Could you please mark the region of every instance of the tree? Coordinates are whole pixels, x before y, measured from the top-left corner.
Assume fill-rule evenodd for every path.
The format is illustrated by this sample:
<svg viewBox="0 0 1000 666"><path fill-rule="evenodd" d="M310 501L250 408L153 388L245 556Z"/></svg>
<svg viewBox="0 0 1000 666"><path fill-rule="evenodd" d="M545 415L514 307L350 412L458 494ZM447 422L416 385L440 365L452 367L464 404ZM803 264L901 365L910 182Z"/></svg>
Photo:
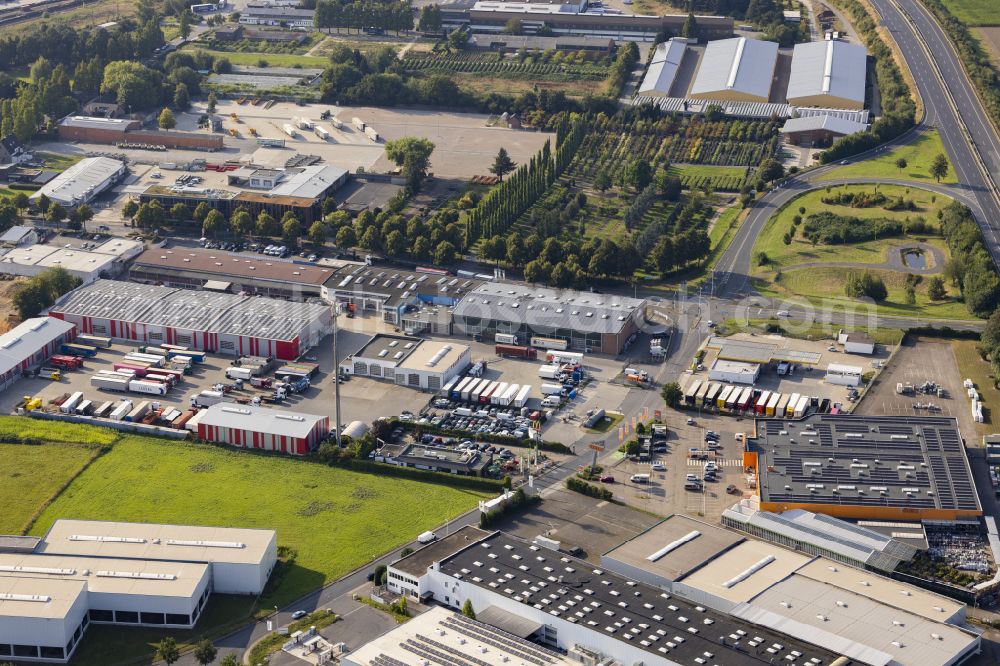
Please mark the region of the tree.
<svg viewBox="0 0 1000 666"><path fill-rule="evenodd" d="M434 143L426 139L414 137L403 137L403 138L386 142L385 151L387 157L400 167L407 186L412 191L418 191L430 165L430 157L435 147Z"/></svg>
<svg viewBox="0 0 1000 666"><path fill-rule="evenodd" d="M936 301L944 299L947 295L943 278L939 276L934 276L929 280L927 292L929 300Z"/></svg>
<svg viewBox="0 0 1000 666"><path fill-rule="evenodd" d="M474 620L476 619L476 616L471 600L467 598L462 607L462 614L467 617Z"/></svg>
<svg viewBox="0 0 1000 666"><path fill-rule="evenodd" d="M936 180L938 183L943 178L947 176L949 169L949 164L948 160L944 154L939 153L933 159L930 167L929 172Z"/></svg>
<svg viewBox="0 0 1000 666"><path fill-rule="evenodd" d="M603 192L609 189L612 185L611 177L607 170L601 170L595 177L593 181L593 187L600 192Z"/></svg>
<svg viewBox="0 0 1000 666"><path fill-rule="evenodd" d="M649 162L643 159L636 159L631 162L628 167L626 173L626 179L637 191L641 191L652 181L652 170Z"/></svg>
<svg viewBox="0 0 1000 666"><path fill-rule="evenodd" d="M149 108L158 104L162 99L161 93L162 77L160 73L146 67L138 62L123 60L108 63L105 67L100 89L101 93L113 93L118 104L125 106L130 110Z"/></svg>
<svg viewBox="0 0 1000 666"><path fill-rule="evenodd" d="M82 229L86 231L86 223L90 221L94 216L94 210L87 204L82 204L75 209L74 209L71 215L72 221Z"/></svg>
<svg viewBox="0 0 1000 666"><path fill-rule="evenodd" d="M230 228L233 234L239 236L244 237L251 236L255 230L255 224L253 219L248 211L244 209L239 209L233 213L230 219Z"/></svg>
<svg viewBox="0 0 1000 666"><path fill-rule="evenodd" d="M784 176L784 169L780 162L772 158L768 158L761 163L758 172L758 177L765 182L772 182Z"/></svg>
<svg viewBox="0 0 1000 666"><path fill-rule="evenodd" d="M908 164L907 160L901 156L895 161L895 165L900 172L907 168Z"/></svg>
<svg viewBox="0 0 1000 666"><path fill-rule="evenodd" d="M140 228L152 229L161 227L165 219L165 213L159 201L154 200L148 203L144 203L139 206L133 218L134 225Z"/></svg>
<svg viewBox="0 0 1000 666"><path fill-rule="evenodd" d="M216 112L217 102L217 98L215 92L209 92L207 100L206 112L209 114L213 114Z"/></svg>
<svg viewBox="0 0 1000 666"><path fill-rule="evenodd" d="M216 660L217 650L210 640L205 639L197 643L193 652L195 659L201 666L206 666Z"/></svg>
<svg viewBox="0 0 1000 666"><path fill-rule="evenodd" d="M290 244L296 244L302 235L302 225L298 219L291 215L286 214L283 218L282 225L282 239Z"/></svg>
<svg viewBox="0 0 1000 666"><path fill-rule="evenodd" d="M179 202L170 207L170 216L172 219L180 222L189 218L190 211L185 204Z"/></svg>
<svg viewBox="0 0 1000 666"><path fill-rule="evenodd" d="M455 259L457 252L455 247L450 241L442 240L435 249L433 259L434 263L438 265L446 265L452 263Z"/></svg>
<svg viewBox="0 0 1000 666"><path fill-rule="evenodd" d="M124 203L122 210L122 214L123 218L130 219L134 217L139 208L139 204L133 199L129 199Z"/></svg>
<svg viewBox="0 0 1000 666"><path fill-rule="evenodd" d="M186 41L189 36L191 31L191 15L189 11L185 10L180 13L179 22L179 33L182 39Z"/></svg>
<svg viewBox="0 0 1000 666"><path fill-rule="evenodd" d="M20 287L15 293L12 299L14 307L17 309L19 315L22 319L26 319L37 316L40 312L51 305L52 303L47 292L43 286L32 280Z"/></svg>
<svg viewBox="0 0 1000 666"><path fill-rule="evenodd" d="M681 36L687 38L692 38L697 39L699 36L699 27L693 12L689 12L687 17L682 27Z"/></svg>
<svg viewBox="0 0 1000 666"><path fill-rule="evenodd" d="M261 211L258 215L256 222L256 232L258 236L269 237L275 237L281 234L282 229L281 226L274 217L265 211Z"/></svg>
<svg viewBox="0 0 1000 666"><path fill-rule="evenodd" d="M845 284L845 292L849 297L856 298L869 298L875 301L884 301L888 294L887 289L881 277L868 271L866 271L860 275L856 274L849 275Z"/></svg>
<svg viewBox="0 0 1000 666"><path fill-rule="evenodd" d="M173 99L173 105L181 111L189 109L191 105L190 100L190 96L187 85L183 83L176 84Z"/></svg>
<svg viewBox="0 0 1000 666"><path fill-rule="evenodd" d="M210 235L214 237L218 234L227 230L227 222L224 214L217 210L212 209L205 218L202 224L202 233L206 236Z"/></svg>
<svg viewBox="0 0 1000 666"><path fill-rule="evenodd" d="M11 200L14 206L19 210L25 210L29 207L30 203L29 197L26 193L22 191L18 191Z"/></svg>
<svg viewBox="0 0 1000 666"><path fill-rule="evenodd" d="M513 18L506 22L503 32L503 34L514 35L519 35L523 33L523 28L522 23L519 19Z"/></svg>
<svg viewBox="0 0 1000 666"><path fill-rule="evenodd" d="M666 405L671 408L677 408L683 398L683 391L677 382L671 382L663 385L661 389L660 394Z"/></svg>
<svg viewBox="0 0 1000 666"><path fill-rule="evenodd" d="M52 203L49 207L46 213L46 220L53 223L58 227L61 221L66 218L67 214L65 208L58 203Z"/></svg>
<svg viewBox="0 0 1000 666"><path fill-rule="evenodd" d="M172 111L168 108L164 107L158 117L158 126L162 129L166 130L173 129L176 125L176 121Z"/></svg>
<svg viewBox="0 0 1000 666"><path fill-rule="evenodd" d="M200 224L202 224L212 209L207 202L203 201L196 206L193 214L194 220Z"/></svg>
<svg viewBox="0 0 1000 666"><path fill-rule="evenodd" d="M336 236L336 245L341 248L345 249L355 247L357 244L357 236L353 226L347 225L339 229Z"/></svg>
<svg viewBox="0 0 1000 666"><path fill-rule="evenodd" d="M155 652L158 658L164 661L168 666L179 660L181 655L175 639L170 636L166 636L155 646Z"/></svg>
<svg viewBox="0 0 1000 666"><path fill-rule="evenodd" d="M501 147L498 152L493 163L489 170L502 181L504 176L511 172L516 168L516 164L509 156L505 148Z"/></svg>
<svg viewBox="0 0 1000 666"><path fill-rule="evenodd" d="M323 221L318 220L310 226L308 233L309 240L316 245L322 245L325 243L329 229Z"/></svg>
<svg viewBox="0 0 1000 666"><path fill-rule="evenodd" d="M241 666L241 663L235 653L230 653L225 655L220 662L220 666Z"/></svg>

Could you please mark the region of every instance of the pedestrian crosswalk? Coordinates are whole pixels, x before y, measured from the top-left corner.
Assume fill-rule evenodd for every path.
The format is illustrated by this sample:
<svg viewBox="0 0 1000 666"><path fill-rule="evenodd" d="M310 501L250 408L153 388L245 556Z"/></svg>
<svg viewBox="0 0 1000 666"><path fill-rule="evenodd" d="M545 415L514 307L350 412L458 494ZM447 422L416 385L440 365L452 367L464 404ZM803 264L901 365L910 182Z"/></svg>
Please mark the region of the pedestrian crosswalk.
<svg viewBox="0 0 1000 666"><path fill-rule="evenodd" d="M742 460L736 459L731 459L729 460L717 460L713 462L719 467L742 467ZM686 464L690 467L694 467L703 468L708 461L702 460L688 459Z"/></svg>

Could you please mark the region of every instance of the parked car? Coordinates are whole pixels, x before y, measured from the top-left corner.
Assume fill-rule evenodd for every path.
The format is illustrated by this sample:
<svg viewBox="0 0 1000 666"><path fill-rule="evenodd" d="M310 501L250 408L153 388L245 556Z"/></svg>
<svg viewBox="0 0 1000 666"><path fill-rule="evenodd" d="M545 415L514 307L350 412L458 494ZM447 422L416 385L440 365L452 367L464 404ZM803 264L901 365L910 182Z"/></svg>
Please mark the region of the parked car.
<svg viewBox="0 0 1000 666"><path fill-rule="evenodd" d="M307 611L303 610L296 610L292 615L292 619L295 620L301 619L307 615Z"/></svg>
<svg viewBox="0 0 1000 666"><path fill-rule="evenodd" d="M615 478L610 475L600 476L600 482L605 483L615 483Z"/></svg>

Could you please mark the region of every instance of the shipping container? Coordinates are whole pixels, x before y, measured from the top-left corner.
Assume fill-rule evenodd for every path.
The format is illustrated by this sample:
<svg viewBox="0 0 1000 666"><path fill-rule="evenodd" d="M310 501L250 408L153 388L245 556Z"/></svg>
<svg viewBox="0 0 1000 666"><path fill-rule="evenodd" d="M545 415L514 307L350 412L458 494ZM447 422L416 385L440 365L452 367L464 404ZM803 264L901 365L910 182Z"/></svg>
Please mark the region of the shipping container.
<svg viewBox="0 0 1000 666"><path fill-rule="evenodd" d="M56 367L68 369L80 369L83 365L82 357L67 355L53 355L49 360L50 364Z"/></svg>
<svg viewBox="0 0 1000 666"><path fill-rule="evenodd" d="M290 137L294 138L297 136L297 132L293 126L289 123L285 123L282 128L285 133Z"/></svg>
<svg viewBox="0 0 1000 666"><path fill-rule="evenodd" d="M170 425L172 428L179 429L184 429L187 423L194 415L198 413L198 410L194 409L188 409L172 421Z"/></svg>
<svg viewBox="0 0 1000 666"><path fill-rule="evenodd" d="M474 403L479 403L481 394L492 384L491 380L485 379L481 379L479 383L469 392L469 402Z"/></svg>
<svg viewBox="0 0 1000 666"><path fill-rule="evenodd" d="M117 371L120 370L131 370L138 377L142 377L146 375L148 371L147 367L142 366L132 363L113 363L113 369Z"/></svg>
<svg viewBox="0 0 1000 666"><path fill-rule="evenodd" d="M722 409L726 408L726 403L734 389L734 386L730 385L725 385L721 390L719 394L716 399L716 404L717 408Z"/></svg>
<svg viewBox="0 0 1000 666"><path fill-rule="evenodd" d="M485 382L489 381L481 378L480 378L473 378L473 381L469 382L462 390L461 396L461 400L467 402L471 400L472 392Z"/></svg>
<svg viewBox="0 0 1000 666"><path fill-rule="evenodd" d="M295 119L295 125L300 129L307 130L312 129L316 126L311 120L305 117Z"/></svg>
<svg viewBox="0 0 1000 666"><path fill-rule="evenodd" d="M530 337L530 346L532 347L549 350L555 350L564 351L568 349L568 344L566 340L560 339L540 337Z"/></svg>
<svg viewBox="0 0 1000 666"><path fill-rule="evenodd" d="M94 387L105 390L126 392L128 389L129 378L123 376L117 377L106 375L96 375L91 377L90 384Z"/></svg>
<svg viewBox="0 0 1000 666"><path fill-rule="evenodd" d="M150 409L150 401L141 401L134 406L123 419L124 421L131 422L135 422L142 418Z"/></svg>
<svg viewBox="0 0 1000 666"><path fill-rule="evenodd" d="M148 346L142 346L138 348L139 353L153 355L158 356L165 359L168 355L168 351L160 347L152 346L146 345Z"/></svg>
<svg viewBox="0 0 1000 666"><path fill-rule="evenodd" d="M786 406L785 416L793 416L796 407L801 397L799 393L793 393L790 398Z"/></svg>
<svg viewBox="0 0 1000 666"><path fill-rule="evenodd" d="M168 357L172 359L179 359L183 361L185 358L189 360L193 363L201 363L205 361L205 353L193 350L186 350L182 351L168 350Z"/></svg>
<svg viewBox="0 0 1000 666"><path fill-rule="evenodd" d="M225 375L228 379L240 379L248 382L252 376L252 372L248 369L240 367L230 367L226 369Z"/></svg>
<svg viewBox="0 0 1000 666"><path fill-rule="evenodd" d="M364 131L365 127L365 123L361 121L358 117L352 117L352 125L359 131Z"/></svg>
<svg viewBox="0 0 1000 666"><path fill-rule="evenodd" d="M109 418L112 420L120 421L124 419L127 414L131 411L133 404L131 400L123 400L110 414Z"/></svg>
<svg viewBox="0 0 1000 666"><path fill-rule="evenodd" d="M84 399L75 407L74 412L78 415L89 415L93 412L94 406L93 401Z"/></svg>
<svg viewBox="0 0 1000 666"><path fill-rule="evenodd" d="M129 391L132 392L153 395L164 395L168 392L168 387L165 383L137 379L129 380Z"/></svg>
<svg viewBox="0 0 1000 666"><path fill-rule="evenodd" d="M702 385L702 380L696 380L690 384L684 392L684 402L690 406L694 406L696 396Z"/></svg>
<svg viewBox="0 0 1000 666"><path fill-rule="evenodd" d="M496 387L495 391L491 393L490 398L490 404L499 405L501 397L507 392L510 386L510 382L500 382L499 386Z"/></svg>
<svg viewBox="0 0 1000 666"><path fill-rule="evenodd" d="M537 353L534 348L527 346L521 346L510 344L496 344L495 351L498 356L504 356L532 360L536 358Z"/></svg>
<svg viewBox="0 0 1000 666"><path fill-rule="evenodd" d="M737 411L745 411L750 407L753 394L753 390L752 387L744 387L736 404Z"/></svg>
<svg viewBox="0 0 1000 666"><path fill-rule="evenodd" d="M76 407L83 399L83 393L78 391L74 393L69 397L60 405L59 410L63 413L69 414L73 412Z"/></svg>
<svg viewBox="0 0 1000 666"><path fill-rule="evenodd" d="M110 348L112 343L111 338L85 334L81 334L75 337L76 343L102 348Z"/></svg>
<svg viewBox="0 0 1000 666"><path fill-rule="evenodd" d="M326 141L330 140L331 136L330 132L324 128L317 126L314 131L317 136L322 140Z"/></svg>
<svg viewBox="0 0 1000 666"><path fill-rule="evenodd" d="M796 406L792 417L799 418L804 416L808 409L809 405L809 396L801 396Z"/></svg>
<svg viewBox="0 0 1000 666"><path fill-rule="evenodd" d="M511 404L511 406L519 409L525 406L530 397L532 386L530 385L522 385Z"/></svg>
<svg viewBox="0 0 1000 666"><path fill-rule="evenodd" d="M60 346L60 353L69 355L87 357L92 357L97 355L97 348L92 346L79 344L65 343Z"/></svg>
<svg viewBox="0 0 1000 666"><path fill-rule="evenodd" d="M190 405L197 407L207 407L218 403L231 401L221 392L205 390L195 395L190 397Z"/></svg>
<svg viewBox="0 0 1000 666"><path fill-rule="evenodd" d="M330 119L331 126L335 129L340 130L343 128L343 123L337 118L335 117Z"/></svg>
<svg viewBox="0 0 1000 666"><path fill-rule="evenodd" d="M516 334L500 333L496 333L494 337L496 343L506 345L518 345L518 337Z"/></svg>

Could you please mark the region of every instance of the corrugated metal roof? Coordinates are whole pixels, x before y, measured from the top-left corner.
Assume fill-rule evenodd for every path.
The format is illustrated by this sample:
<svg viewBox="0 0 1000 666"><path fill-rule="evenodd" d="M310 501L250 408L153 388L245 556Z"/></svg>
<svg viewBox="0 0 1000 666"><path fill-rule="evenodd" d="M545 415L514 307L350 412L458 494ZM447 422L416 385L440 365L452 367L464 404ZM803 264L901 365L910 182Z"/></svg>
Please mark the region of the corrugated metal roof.
<svg viewBox="0 0 1000 666"><path fill-rule="evenodd" d="M649 94L654 92L664 95L668 95L687 48L686 42L671 39L669 42L658 45L653 58L639 89L639 94Z"/></svg>
<svg viewBox="0 0 1000 666"><path fill-rule="evenodd" d="M39 317L26 320L11 330L0 336L0 375L12 370L50 343L56 340L61 336L75 328L75 325L52 317Z"/></svg>
<svg viewBox="0 0 1000 666"><path fill-rule="evenodd" d="M329 417L294 412L288 412L261 407L231 403L218 403L206 409L199 425L222 427L288 437L306 438L317 424Z"/></svg>
<svg viewBox="0 0 1000 666"><path fill-rule="evenodd" d="M865 47L837 40L797 44L794 48L786 97L792 105L800 98L820 96L829 96L831 100L842 99L863 104L865 99L866 60L867 56Z"/></svg>
<svg viewBox="0 0 1000 666"><path fill-rule="evenodd" d="M755 96L767 101L770 90L778 52L778 43L762 41L739 37L728 39L711 41L707 45L690 93L694 95L707 95L732 91Z"/></svg>
<svg viewBox="0 0 1000 666"><path fill-rule="evenodd" d="M125 169L125 164L118 160L105 157L94 157L84 159L70 167L47 183L29 198L34 199L45 196L64 205L74 205L88 201L105 189L115 177Z"/></svg>
<svg viewBox="0 0 1000 666"><path fill-rule="evenodd" d="M807 131L824 130L843 135L849 135L867 130L868 124L828 115L816 115L792 118L787 121L780 131L785 134L789 133Z"/></svg>

